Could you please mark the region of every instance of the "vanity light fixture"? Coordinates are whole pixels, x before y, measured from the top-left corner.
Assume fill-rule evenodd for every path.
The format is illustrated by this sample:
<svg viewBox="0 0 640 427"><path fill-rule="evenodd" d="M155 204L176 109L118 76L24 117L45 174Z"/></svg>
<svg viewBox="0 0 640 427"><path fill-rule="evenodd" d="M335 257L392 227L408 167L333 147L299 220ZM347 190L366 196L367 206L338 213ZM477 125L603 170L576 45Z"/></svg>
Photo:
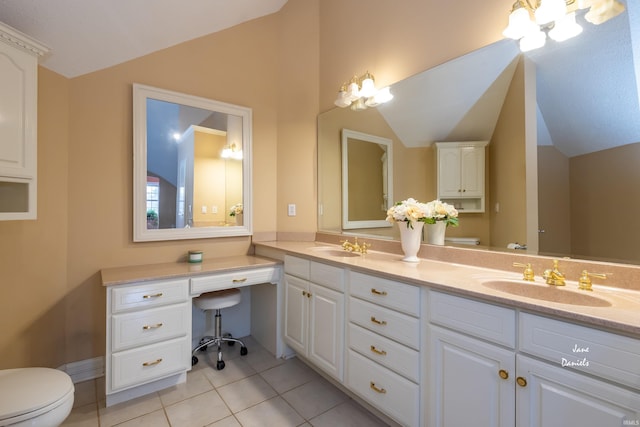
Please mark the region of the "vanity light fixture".
<svg viewBox="0 0 640 427"><path fill-rule="evenodd" d="M375 86L375 80L373 75L367 71L365 74L359 77L355 76L347 83L343 84L338 93L335 105L342 108L350 107L355 111L363 110L371 107L375 107L383 103L390 101L393 97L388 86L378 90Z"/></svg>
<svg viewBox="0 0 640 427"><path fill-rule="evenodd" d="M240 160L244 157L241 148L235 143L231 143L233 144L225 145L221 153L221 158L226 159Z"/></svg>
<svg viewBox="0 0 640 427"><path fill-rule="evenodd" d="M582 32L582 28L576 21L576 9L590 9L585 15L587 22L598 25L616 16L625 10L625 6L617 0L516 0L510 13L508 26L503 32L504 37L520 40L520 48L523 52L544 46L546 39L544 30L548 29L549 37L557 41L563 41L576 36Z"/></svg>

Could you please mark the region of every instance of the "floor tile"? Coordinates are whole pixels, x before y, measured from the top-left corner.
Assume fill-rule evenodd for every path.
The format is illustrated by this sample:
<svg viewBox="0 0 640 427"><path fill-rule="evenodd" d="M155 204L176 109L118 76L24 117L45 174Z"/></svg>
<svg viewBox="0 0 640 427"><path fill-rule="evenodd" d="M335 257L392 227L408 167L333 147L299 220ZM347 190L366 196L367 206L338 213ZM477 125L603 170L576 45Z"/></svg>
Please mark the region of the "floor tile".
<svg viewBox="0 0 640 427"><path fill-rule="evenodd" d="M298 359L293 358L280 365L264 371L260 375L279 393L283 393L303 384L313 380L319 378L318 374Z"/></svg>
<svg viewBox="0 0 640 427"><path fill-rule="evenodd" d="M234 416L230 416L228 417L223 419L207 426L208 427L242 427L241 425Z"/></svg>
<svg viewBox="0 0 640 427"><path fill-rule="evenodd" d="M156 392L149 395L141 397L109 407L105 407L105 401L101 401L98 406L101 427L108 427L145 415L162 408L161 400Z"/></svg>
<svg viewBox="0 0 640 427"><path fill-rule="evenodd" d="M334 427L338 426L361 427L382 427L387 425L352 400L349 400L318 416L309 420L310 424L315 427Z"/></svg>
<svg viewBox="0 0 640 427"><path fill-rule="evenodd" d="M304 420L285 400L278 396L251 407L236 414L237 418L243 427L259 427L270 426L287 427L289 426L294 427L304 423Z"/></svg>
<svg viewBox="0 0 640 427"><path fill-rule="evenodd" d="M90 380L74 384L75 390L73 407L79 407L87 405L91 403L97 403L96 386L96 380Z"/></svg>
<svg viewBox="0 0 640 427"><path fill-rule="evenodd" d="M279 365L286 361L283 359L277 358L270 353L262 347L258 347L253 349L249 349L248 355L244 356L244 360L248 362L258 373L263 371Z"/></svg>
<svg viewBox="0 0 640 427"><path fill-rule="evenodd" d="M344 402L349 400L349 397L326 380L320 377L312 381L300 386L285 393L282 396L294 409L306 419L311 419Z"/></svg>
<svg viewBox="0 0 640 427"><path fill-rule="evenodd" d="M213 368L207 369L202 371L203 373L213 386L217 388L248 377L256 374L256 372L250 364L241 358L238 358L226 361L225 369L219 370Z"/></svg>
<svg viewBox="0 0 640 427"><path fill-rule="evenodd" d="M97 404L95 403L73 408L70 414L64 422L63 421L62 427L99 427Z"/></svg>
<svg viewBox="0 0 640 427"><path fill-rule="evenodd" d="M163 390L158 393L162 402L165 407L186 399L208 391L213 390L213 387L206 377L203 371L195 371L187 373L187 381L172 387Z"/></svg>
<svg viewBox="0 0 640 427"><path fill-rule="evenodd" d="M216 391L212 390L167 407L165 409L171 425L177 427L201 427L228 417L231 413Z"/></svg>
<svg viewBox="0 0 640 427"><path fill-rule="evenodd" d="M221 387L217 389L222 398L234 414L242 410L274 397L277 393L260 375L255 375L244 379Z"/></svg>
<svg viewBox="0 0 640 427"><path fill-rule="evenodd" d="M163 409L161 409L148 414L144 415L140 417L136 418L117 425L117 427L137 427L135 426L144 427L170 427L168 420Z"/></svg>

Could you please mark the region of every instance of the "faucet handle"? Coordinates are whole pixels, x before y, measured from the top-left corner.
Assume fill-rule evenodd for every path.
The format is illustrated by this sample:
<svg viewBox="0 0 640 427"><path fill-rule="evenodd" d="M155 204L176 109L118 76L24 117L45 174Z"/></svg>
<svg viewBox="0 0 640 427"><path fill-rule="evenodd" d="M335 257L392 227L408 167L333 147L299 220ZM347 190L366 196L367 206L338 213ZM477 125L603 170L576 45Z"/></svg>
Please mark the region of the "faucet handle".
<svg viewBox="0 0 640 427"><path fill-rule="evenodd" d="M579 286L578 284L579 289L588 291L592 291L592 284L591 277L601 278L602 279L606 279L607 275L603 273L590 273L586 270L583 270L580 278L579 279Z"/></svg>
<svg viewBox="0 0 640 427"><path fill-rule="evenodd" d="M530 263L526 263L526 264L514 262L513 265L515 267L522 267L526 269L523 272L523 280L528 281L534 281L535 277L534 272L532 268Z"/></svg>

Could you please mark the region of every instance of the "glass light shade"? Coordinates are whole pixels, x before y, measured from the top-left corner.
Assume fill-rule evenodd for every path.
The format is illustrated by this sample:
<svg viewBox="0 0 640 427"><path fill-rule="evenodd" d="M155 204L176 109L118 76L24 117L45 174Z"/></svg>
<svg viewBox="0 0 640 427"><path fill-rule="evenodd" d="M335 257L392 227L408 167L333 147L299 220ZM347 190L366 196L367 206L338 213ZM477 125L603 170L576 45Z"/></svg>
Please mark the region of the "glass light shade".
<svg viewBox="0 0 640 427"><path fill-rule="evenodd" d="M509 23L507 28L502 32L505 37L517 40L523 37L528 33L532 31L532 26L536 25L531 21L529 13L526 9L521 7L512 11L509 17Z"/></svg>
<svg viewBox="0 0 640 427"><path fill-rule="evenodd" d="M351 103L351 101L347 98L347 94L345 90L341 90L340 92L339 90L338 96L334 104L339 107L342 108L348 107Z"/></svg>
<svg viewBox="0 0 640 427"><path fill-rule="evenodd" d="M561 19L566 13L566 5L565 0L542 0L541 5L535 12L536 23L540 25L546 25L554 21Z"/></svg>
<svg viewBox="0 0 640 427"><path fill-rule="evenodd" d="M578 0L577 5L578 9L586 9L592 6L593 4L598 2L598 0Z"/></svg>
<svg viewBox="0 0 640 427"><path fill-rule="evenodd" d="M355 101L360 97L359 92L359 88L357 83L355 82L351 82L348 87L346 95L346 99L353 103Z"/></svg>
<svg viewBox="0 0 640 427"><path fill-rule="evenodd" d="M540 48L544 46L546 42L546 34L539 30L537 32L533 32L527 35L521 39L519 44L521 52L526 52L535 49Z"/></svg>
<svg viewBox="0 0 640 427"><path fill-rule="evenodd" d="M367 73L366 78L362 81L361 86L361 88L359 94L361 97L368 98L373 96L376 94L376 90L373 78L370 74Z"/></svg>
<svg viewBox="0 0 640 427"><path fill-rule="evenodd" d="M593 24L598 25L620 14L625 10L625 6L616 0L594 0L589 11L585 14L585 20Z"/></svg>
<svg viewBox="0 0 640 427"><path fill-rule="evenodd" d="M555 22L554 28L549 31L549 37L556 41L561 42L576 36L582 32L582 27L576 23L575 12L566 15L561 19Z"/></svg>
<svg viewBox="0 0 640 427"><path fill-rule="evenodd" d="M378 91L374 98L375 101L379 104L385 103L393 99L393 94L391 94L390 89L388 86L383 88Z"/></svg>

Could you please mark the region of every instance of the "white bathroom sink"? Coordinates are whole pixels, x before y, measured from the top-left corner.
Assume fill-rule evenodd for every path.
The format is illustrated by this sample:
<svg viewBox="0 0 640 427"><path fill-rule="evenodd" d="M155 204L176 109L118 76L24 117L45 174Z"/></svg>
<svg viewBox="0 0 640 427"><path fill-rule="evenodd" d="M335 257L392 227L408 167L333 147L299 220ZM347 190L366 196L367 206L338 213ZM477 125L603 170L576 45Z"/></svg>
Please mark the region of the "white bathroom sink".
<svg viewBox="0 0 640 427"><path fill-rule="evenodd" d="M482 285L489 288L514 295L540 300L573 305L597 307L605 307L613 305L608 301L585 291L571 290L565 286L561 287L532 282L504 279L482 281Z"/></svg>

